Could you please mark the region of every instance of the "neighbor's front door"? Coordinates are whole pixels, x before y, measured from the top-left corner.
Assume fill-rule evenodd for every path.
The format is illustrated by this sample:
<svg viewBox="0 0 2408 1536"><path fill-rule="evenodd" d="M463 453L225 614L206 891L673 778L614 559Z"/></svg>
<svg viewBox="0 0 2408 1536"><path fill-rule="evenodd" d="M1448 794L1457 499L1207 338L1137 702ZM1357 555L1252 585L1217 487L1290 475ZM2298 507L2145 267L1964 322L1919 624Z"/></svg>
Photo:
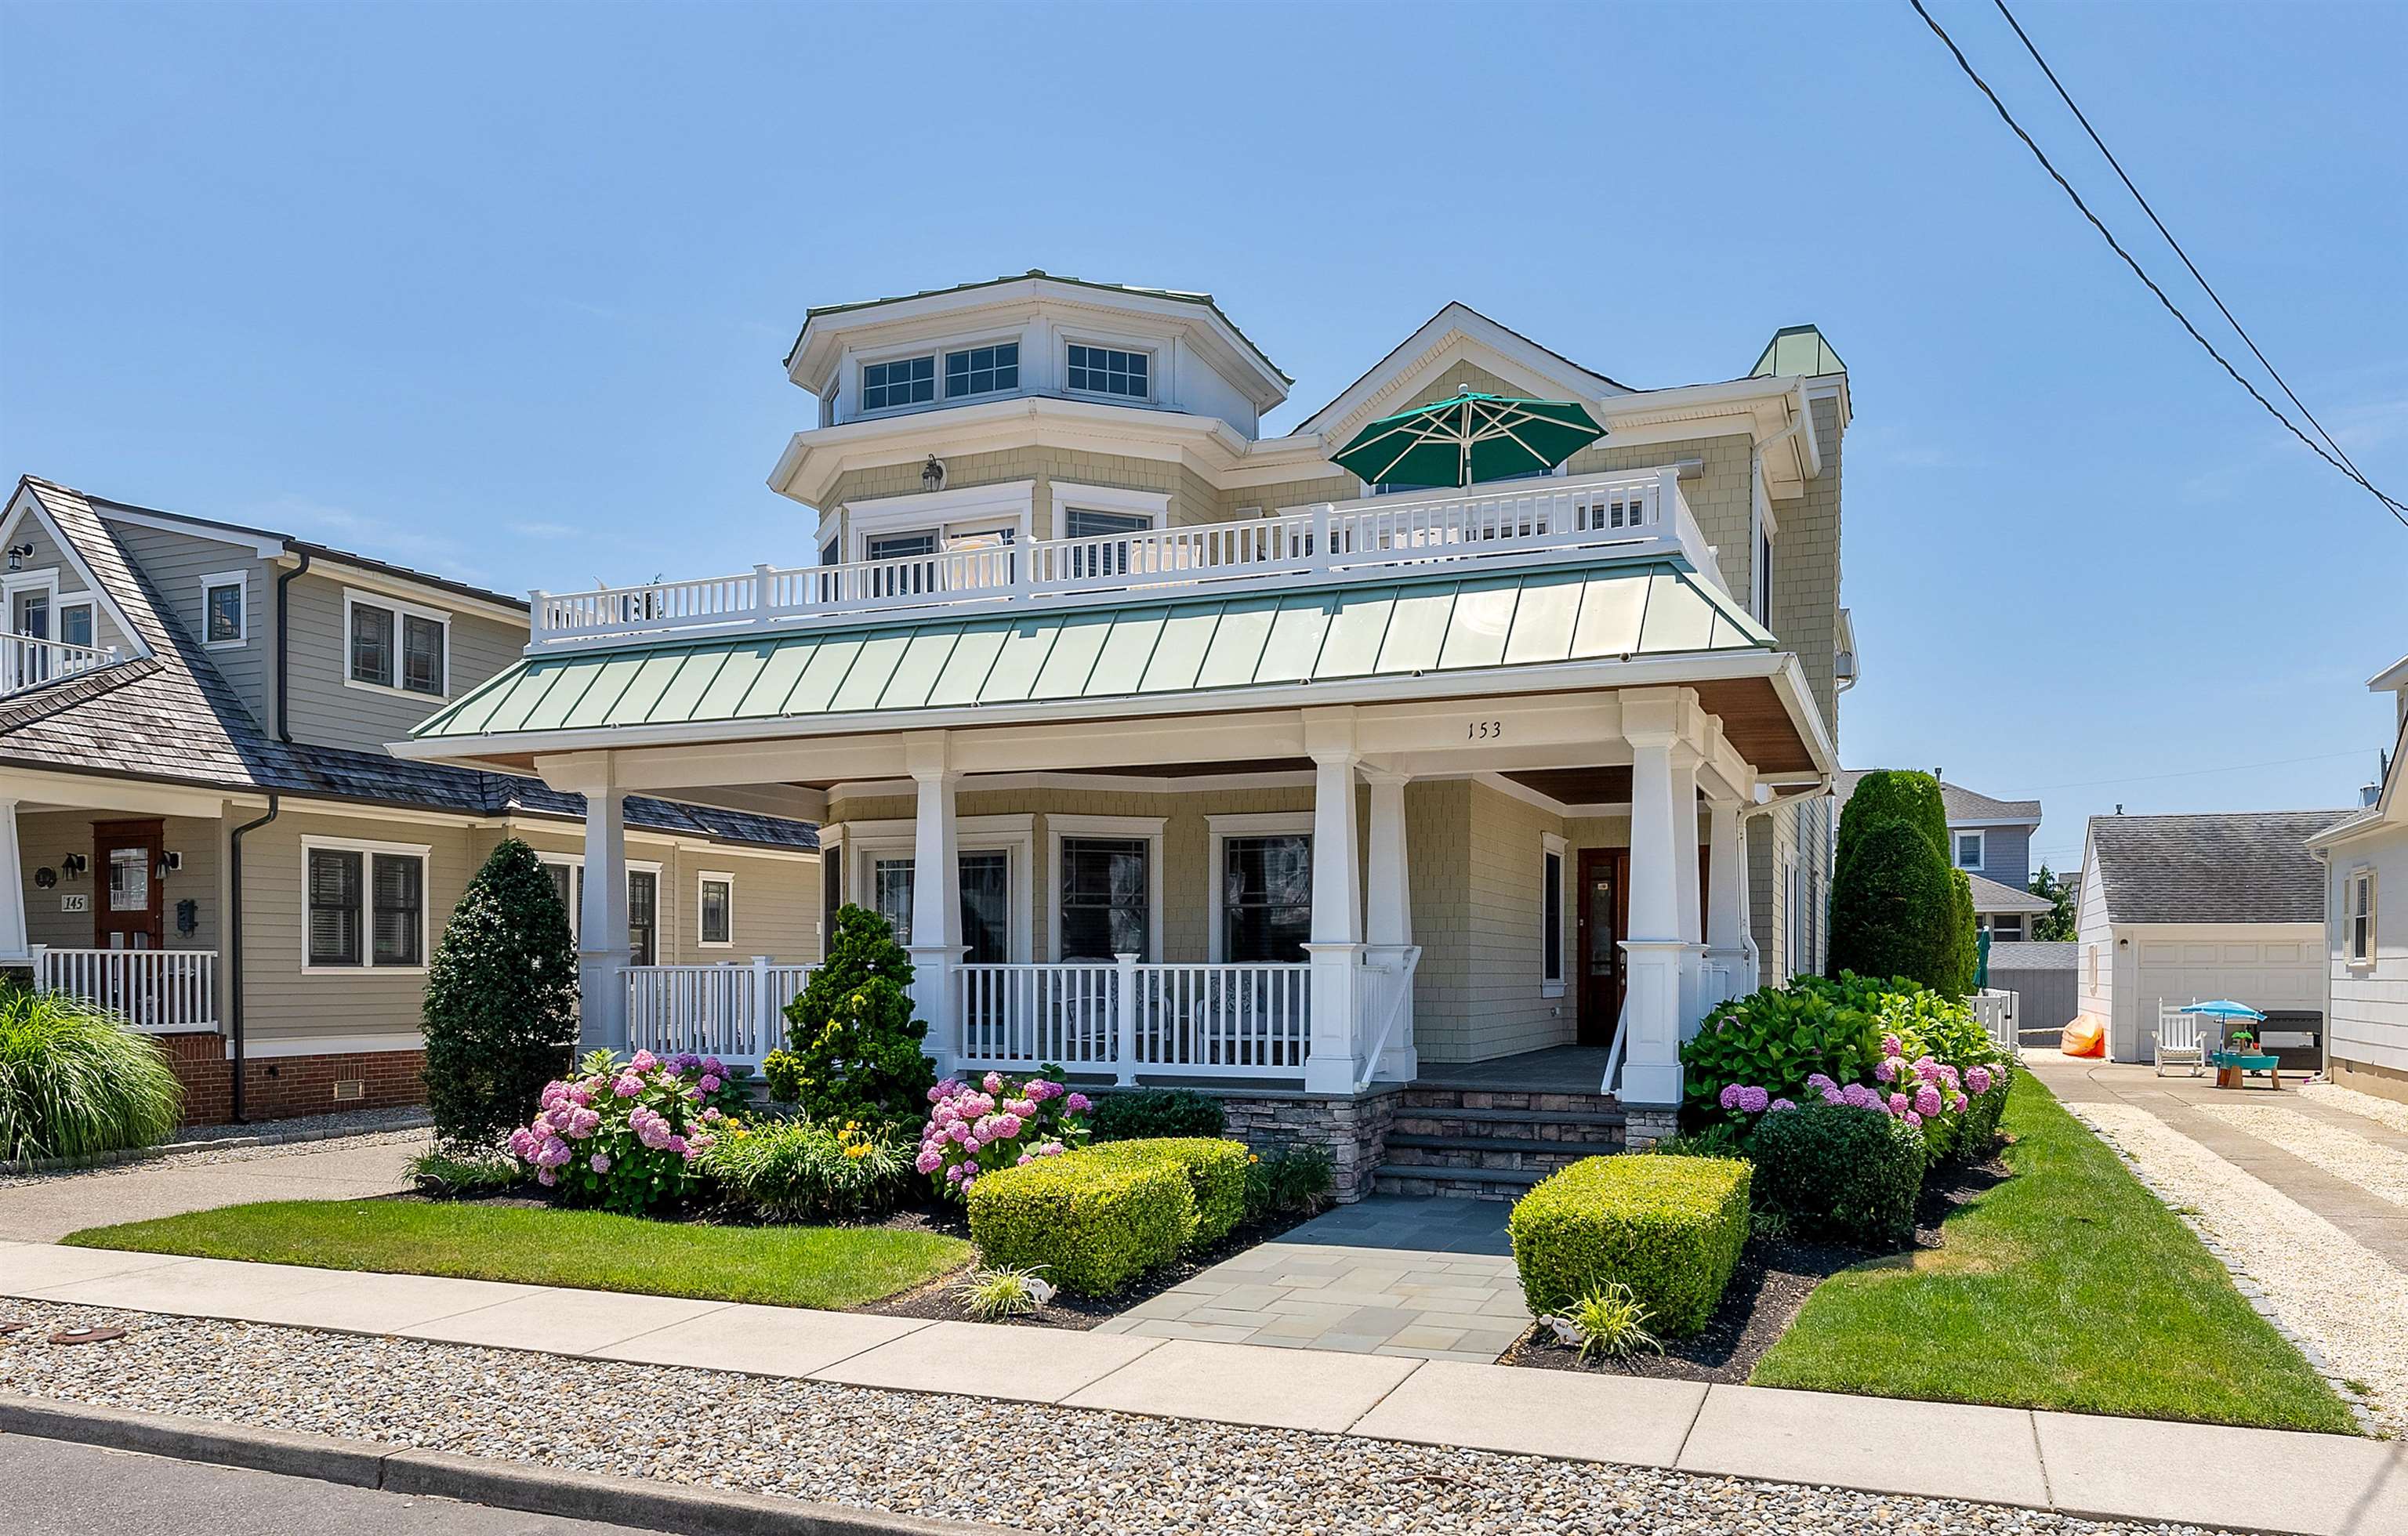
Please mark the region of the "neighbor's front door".
<svg viewBox="0 0 2408 1536"><path fill-rule="evenodd" d="M93 869L99 898L94 903L94 946L104 948L158 948L164 946L163 893L157 873L164 857L164 822L155 819L94 823Z"/></svg>

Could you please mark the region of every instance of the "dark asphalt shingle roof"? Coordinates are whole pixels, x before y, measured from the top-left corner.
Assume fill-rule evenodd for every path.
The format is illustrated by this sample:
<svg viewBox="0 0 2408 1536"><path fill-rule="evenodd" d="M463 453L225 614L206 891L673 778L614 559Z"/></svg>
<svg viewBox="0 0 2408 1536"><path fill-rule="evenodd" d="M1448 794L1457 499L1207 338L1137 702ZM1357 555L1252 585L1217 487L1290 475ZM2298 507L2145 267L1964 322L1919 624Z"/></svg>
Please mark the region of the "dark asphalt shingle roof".
<svg viewBox="0 0 2408 1536"><path fill-rule="evenodd" d="M33 481L42 504L152 652L0 704L0 762L115 777L372 803L477 816L521 814L582 820L583 797L552 789L538 780L400 760L380 753L280 742L266 732L150 586L86 497L46 482ZM798 851L817 848L816 829L804 821L632 796L624 808L629 825Z"/></svg>
<svg viewBox="0 0 2408 1536"><path fill-rule="evenodd" d="M2323 922L2326 909L2324 867L2309 855L2305 839L2346 815L2336 809L2152 816L2096 816L2088 821L2088 840L2102 883L2109 920L2117 923L2206 923Z"/></svg>
<svg viewBox="0 0 2408 1536"><path fill-rule="evenodd" d="M1947 818L1952 822L1966 821L2027 819L2037 823L2043 816L2040 800L2009 801L1996 798L1942 780L1942 798ZM1876 770L1843 770L1833 777L1838 806L1842 807L1864 775Z"/></svg>
<svg viewBox="0 0 2408 1536"><path fill-rule="evenodd" d="M1971 889L1974 911L1985 914L2036 914L2053 910L2053 903L2047 900L1968 870L1967 876Z"/></svg>
<svg viewBox="0 0 2408 1536"><path fill-rule="evenodd" d="M2002 971L2074 970L2079 945L2071 942L1994 942L1989 952L1989 966L1993 973Z"/></svg>

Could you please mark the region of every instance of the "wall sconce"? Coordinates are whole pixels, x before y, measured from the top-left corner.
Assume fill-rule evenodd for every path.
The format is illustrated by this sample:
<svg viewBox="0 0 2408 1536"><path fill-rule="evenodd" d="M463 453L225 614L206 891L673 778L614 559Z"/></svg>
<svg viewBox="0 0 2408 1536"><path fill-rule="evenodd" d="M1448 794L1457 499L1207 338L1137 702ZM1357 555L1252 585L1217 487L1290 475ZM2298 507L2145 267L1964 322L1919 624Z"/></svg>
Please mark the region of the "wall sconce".
<svg viewBox="0 0 2408 1536"><path fill-rule="evenodd" d="M35 552L35 545L29 542L22 545L8 548L6 551L7 559L7 569L11 573L22 571L24 559Z"/></svg>
<svg viewBox="0 0 2408 1536"><path fill-rule="evenodd" d="M60 859L59 865L65 877L70 880L80 878L89 869L88 856L75 852L70 852Z"/></svg>
<svg viewBox="0 0 2408 1536"><path fill-rule="evenodd" d="M176 851L168 851L163 854L156 866L155 874L158 880L164 882L169 875L180 870L180 853Z"/></svg>
<svg viewBox="0 0 2408 1536"><path fill-rule="evenodd" d="M933 454L927 458L922 468L921 475L924 490L933 492L943 489L947 475L946 465Z"/></svg>

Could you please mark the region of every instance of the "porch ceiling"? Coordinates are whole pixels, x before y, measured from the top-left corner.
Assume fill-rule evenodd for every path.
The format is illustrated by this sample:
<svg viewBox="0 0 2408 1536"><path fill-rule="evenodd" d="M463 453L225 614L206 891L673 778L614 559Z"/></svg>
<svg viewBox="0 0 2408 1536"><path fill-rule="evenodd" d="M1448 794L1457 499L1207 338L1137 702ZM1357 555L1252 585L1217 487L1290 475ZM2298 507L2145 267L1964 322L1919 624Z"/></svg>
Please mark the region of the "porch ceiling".
<svg viewBox="0 0 2408 1536"><path fill-rule="evenodd" d="M1259 706L1245 694L1309 684L1543 667L1570 662L1776 649L1772 636L1680 562L1628 562L1525 569L1470 578L1448 575L1359 587L1077 608L1009 619L909 621L869 628L531 656L420 725L412 735L422 745L509 737L509 751L625 729L879 717L877 724L909 728L923 711L1149 700L1211 692L1241 708Z"/></svg>

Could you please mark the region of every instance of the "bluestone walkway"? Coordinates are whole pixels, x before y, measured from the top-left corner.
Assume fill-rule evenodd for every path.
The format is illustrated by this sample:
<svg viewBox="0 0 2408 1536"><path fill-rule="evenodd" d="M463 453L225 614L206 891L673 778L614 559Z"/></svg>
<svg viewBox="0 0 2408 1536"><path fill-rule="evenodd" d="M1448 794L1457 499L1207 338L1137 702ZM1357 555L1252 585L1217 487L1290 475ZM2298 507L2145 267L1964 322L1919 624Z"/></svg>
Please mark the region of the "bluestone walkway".
<svg viewBox="0 0 2408 1536"><path fill-rule="evenodd" d="M1272 1427L1802 1484L1995 1502L2087 1515L2328 1536L2408 1536L2408 1443L1545 1371L1469 1363L916 1319L0 1243L0 1293L59 1302L488 1344L558 1355L704 1368L959 1396L965 1358L977 1358L984 1396L1150 1415Z"/></svg>
<svg viewBox="0 0 2408 1536"><path fill-rule="evenodd" d="M1506 1229L1509 1202L1435 1197L1376 1196L1329 1212L1140 1304L1096 1330L1108 1334L1490 1363L1528 1327L1532 1316L1522 1301Z"/></svg>

